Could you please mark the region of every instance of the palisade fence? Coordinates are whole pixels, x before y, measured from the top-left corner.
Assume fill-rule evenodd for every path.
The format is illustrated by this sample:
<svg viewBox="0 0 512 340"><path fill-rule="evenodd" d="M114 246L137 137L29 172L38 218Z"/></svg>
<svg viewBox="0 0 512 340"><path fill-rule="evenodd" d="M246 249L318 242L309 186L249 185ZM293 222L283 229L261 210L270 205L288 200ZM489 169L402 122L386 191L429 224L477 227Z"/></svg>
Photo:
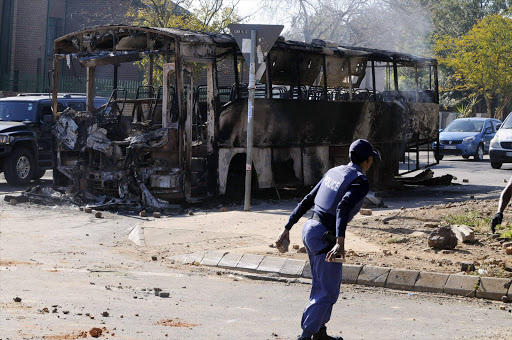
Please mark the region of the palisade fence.
<svg viewBox="0 0 512 340"><path fill-rule="evenodd" d="M7 75L0 75L0 91L27 93L43 93L52 92L52 78L50 84L47 76L42 76L27 74L21 74L17 73L13 76ZM64 76L59 76L58 92L63 93L86 93L86 77ZM107 79L95 78L96 96L110 97L113 89L113 79ZM135 97L137 90L143 83L138 81L122 80L118 80L118 88L126 89L128 93L127 96L131 98Z"/></svg>

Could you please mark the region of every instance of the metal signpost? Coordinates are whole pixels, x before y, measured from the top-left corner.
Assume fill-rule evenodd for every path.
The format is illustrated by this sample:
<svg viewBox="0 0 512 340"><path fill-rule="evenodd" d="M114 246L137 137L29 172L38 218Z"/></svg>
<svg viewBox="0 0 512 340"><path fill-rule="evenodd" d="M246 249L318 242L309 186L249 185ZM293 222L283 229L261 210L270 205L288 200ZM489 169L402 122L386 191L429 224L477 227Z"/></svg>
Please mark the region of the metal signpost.
<svg viewBox="0 0 512 340"><path fill-rule="evenodd" d="M251 193L252 152L253 138L253 120L254 100L256 81L260 80L266 66L265 61L267 55L284 27L283 25L262 25L240 24L232 24L228 26L240 49L245 59L249 64L250 68L248 90L248 104L247 141L245 190L244 211L250 211ZM256 72L256 65L258 65L258 72ZM259 75L258 80L255 74Z"/></svg>

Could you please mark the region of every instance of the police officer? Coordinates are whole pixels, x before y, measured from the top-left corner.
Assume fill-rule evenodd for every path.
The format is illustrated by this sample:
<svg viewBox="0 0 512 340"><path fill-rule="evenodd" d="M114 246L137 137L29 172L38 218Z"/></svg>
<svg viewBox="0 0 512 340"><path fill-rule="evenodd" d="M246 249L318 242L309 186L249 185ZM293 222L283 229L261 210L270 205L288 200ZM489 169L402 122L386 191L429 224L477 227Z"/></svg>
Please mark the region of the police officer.
<svg viewBox="0 0 512 340"><path fill-rule="evenodd" d="M344 243L347 224L361 209L365 197L369 190L369 184L365 173L379 156L368 141L360 138L351 144L349 150L350 163L330 169L313 189L298 205L291 214L285 228L276 241L276 246L280 247L285 241L289 242L289 231L292 227L309 209L313 207L313 216L303 225L302 238L307 251L312 273L312 286L309 302L303 313L301 325L303 331L298 340L304 340L309 339L320 340L343 339L339 337L332 337L327 335L326 324L330 319L332 308L339 295L342 276L342 263L334 261L337 256L345 257Z"/></svg>
<svg viewBox="0 0 512 340"><path fill-rule="evenodd" d="M508 181L507 185L503 191L502 191L498 205L498 210L497 212L491 220L490 226L491 228L492 233L495 233L495 227L500 224L502 223L503 217L503 213L505 209L509 203L512 196L512 176Z"/></svg>

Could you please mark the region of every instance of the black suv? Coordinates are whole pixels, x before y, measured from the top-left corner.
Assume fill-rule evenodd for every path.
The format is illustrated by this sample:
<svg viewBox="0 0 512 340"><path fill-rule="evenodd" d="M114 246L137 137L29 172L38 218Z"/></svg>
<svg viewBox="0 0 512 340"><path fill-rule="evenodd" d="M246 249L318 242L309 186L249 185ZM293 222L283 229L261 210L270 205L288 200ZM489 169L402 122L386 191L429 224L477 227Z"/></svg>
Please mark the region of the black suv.
<svg viewBox="0 0 512 340"><path fill-rule="evenodd" d="M0 98L0 172L3 172L8 183L15 186L26 185L32 180L41 178L47 170L53 168L53 148L52 125L53 121L52 110L52 101L48 94L26 94L13 97ZM58 111L62 112L67 106L77 111L85 111L86 105L86 96L82 94L58 94ZM93 102L96 108L108 102L108 98L96 97Z"/></svg>

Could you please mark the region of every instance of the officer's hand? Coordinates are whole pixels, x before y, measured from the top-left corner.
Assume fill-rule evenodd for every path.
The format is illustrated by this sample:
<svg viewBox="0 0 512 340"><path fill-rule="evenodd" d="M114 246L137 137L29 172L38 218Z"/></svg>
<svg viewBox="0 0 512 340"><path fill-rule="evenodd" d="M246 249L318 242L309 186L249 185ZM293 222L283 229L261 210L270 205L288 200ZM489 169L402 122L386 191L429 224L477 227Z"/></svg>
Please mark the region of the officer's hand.
<svg viewBox="0 0 512 340"><path fill-rule="evenodd" d="M279 236L275 243L277 248L281 247L283 245L283 241L287 240L289 244L290 239L289 236L289 230L285 228L281 234Z"/></svg>
<svg viewBox="0 0 512 340"><path fill-rule="evenodd" d="M344 237L337 237L337 242L331 250L327 253L326 257L326 261L329 262L333 262L335 259L337 255L341 255L342 259L345 259L344 241Z"/></svg>
<svg viewBox="0 0 512 340"><path fill-rule="evenodd" d="M503 219L503 215L501 212L497 212L491 220L490 226L491 228L492 233L495 233L495 229L496 225L501 224Z"/></svg>

